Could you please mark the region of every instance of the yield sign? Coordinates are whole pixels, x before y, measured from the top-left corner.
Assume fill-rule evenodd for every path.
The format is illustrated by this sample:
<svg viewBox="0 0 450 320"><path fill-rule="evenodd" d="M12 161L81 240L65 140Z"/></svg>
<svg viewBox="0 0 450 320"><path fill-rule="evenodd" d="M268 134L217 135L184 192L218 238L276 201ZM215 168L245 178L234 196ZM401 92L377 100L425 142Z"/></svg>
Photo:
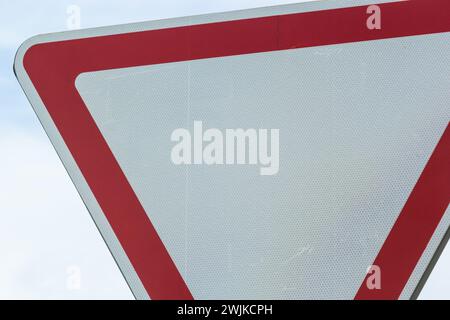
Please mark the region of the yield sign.
<svg viewBox="0 0 450 320"><path fill-rule="evenodd" d="M446 0L418 0L372 4L359 0L354 8L345 1L309 3L36 36L23 43L14 64L18 79L136 297L158 299L219 298L302 298L383 299L415 298L444 245L450 222L450 103L450 2Z"/></svg>

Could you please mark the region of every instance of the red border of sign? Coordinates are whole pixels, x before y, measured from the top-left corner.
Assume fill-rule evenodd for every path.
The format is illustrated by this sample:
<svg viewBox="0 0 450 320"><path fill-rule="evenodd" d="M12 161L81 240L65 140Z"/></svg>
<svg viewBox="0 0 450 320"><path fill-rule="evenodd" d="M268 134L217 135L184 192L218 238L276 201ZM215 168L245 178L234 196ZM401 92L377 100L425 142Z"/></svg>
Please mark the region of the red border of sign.
<svg viewBox="0 0 450 320"><path fill-rule="evenodd" d="M450 32L450 0L414 0L391 3L378 4L382 11L382 30L368 30L366 26L367 6L362 6L230 21L79 39L36 44L26 51L23 62L26 71L83 175L149 295L153 299L189 299L193 297L124 174L75 87L75 80L80 73L111 69L282 50L445 32ZM450 188L449 160L450 141L450 130L447 126L443 136L376 259L375 263L383 269L383 286L381 290L369 290L363 283L355 298L370 298L394 299L398 298L439 223L449 202Z"/></svg>

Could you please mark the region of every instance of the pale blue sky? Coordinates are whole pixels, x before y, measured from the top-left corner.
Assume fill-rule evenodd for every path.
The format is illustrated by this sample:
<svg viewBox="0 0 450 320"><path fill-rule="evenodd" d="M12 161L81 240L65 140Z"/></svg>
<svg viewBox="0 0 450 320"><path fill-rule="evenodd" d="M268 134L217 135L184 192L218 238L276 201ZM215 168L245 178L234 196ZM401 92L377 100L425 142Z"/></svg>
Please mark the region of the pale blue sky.
<svg viewBox="0 0 450 320"><path fill-rule="evenodd" d="M26 39L37 34L67 30L67 6L74 4L81 8L81 26L84 28L215 12L252 8L271 5L293 3L303 1L273 0L172 0L156 1L134 0L121 1L113 0L81 0L77 1L45 0L36 1L22 0L0 0L0 213L2 221L0 227L0 299L27 298L37 299L56 298L98 298L131 299L131 294L88 213L45 134L13 74L12 67L15 53L19 45ZM450 249L446 249L421 294L421 298L450 298ZM74 269L81 274L80 288L71 288Z"/></svg>

